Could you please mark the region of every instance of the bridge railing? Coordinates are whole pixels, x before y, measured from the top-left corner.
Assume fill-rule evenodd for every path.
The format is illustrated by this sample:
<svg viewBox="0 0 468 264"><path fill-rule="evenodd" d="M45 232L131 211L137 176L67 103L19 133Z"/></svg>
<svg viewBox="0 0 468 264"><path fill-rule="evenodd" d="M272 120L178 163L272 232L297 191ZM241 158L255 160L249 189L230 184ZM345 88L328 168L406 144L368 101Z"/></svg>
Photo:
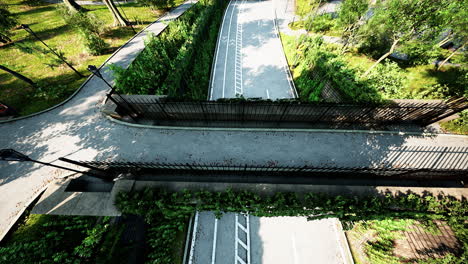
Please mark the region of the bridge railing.
<svg viewBox="0 0 468 264"><path fill-rule="evenodd" d="M463 97L450 99L445 101L439 100L395 100L382 104L368 104L370 105L339 103L307 103L296 101L266 101L244 100L212 101L175 101L157 96L125 95L118 96L114 94L109 97L117 106L117 112L124 116L129 116L136 120L168 121L199 122L263 122L296 123L317 123L337 125L344 124L373 124L377 125L398 124L415 124L421 126L426 126L468 108L468 101Z"/></svg>

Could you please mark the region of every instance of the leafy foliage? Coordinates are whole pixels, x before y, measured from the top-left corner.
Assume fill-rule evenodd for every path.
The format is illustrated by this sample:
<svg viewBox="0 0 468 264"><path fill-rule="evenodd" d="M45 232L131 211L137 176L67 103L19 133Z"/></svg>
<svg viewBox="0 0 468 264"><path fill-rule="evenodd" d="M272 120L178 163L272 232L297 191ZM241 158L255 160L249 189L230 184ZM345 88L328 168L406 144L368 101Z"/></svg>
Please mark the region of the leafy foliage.
<svg viewBox="0 0 468 264"><path fill-rule="evenodd" d="M16 234L4 245L0 247L0 259L2 263L79 263L90 262L104 234L107 230L109 226L109 218L105 218L97 224L94 223L97 218L77 216L72 217L68 216L58 216L38 215L33 217L38 219L30 226L26 226L16 232Z"/></svg>
<svg viewBox="0 0 468 264"><path fill-rule="evenodd" d="M350 44L355 44L356 40L356 36L358 32L360 27L364 24L364 16L368 10L369 5L368 0L349 0L345 1L340 5L338 15L338 24L343 30L341 36L345 43L344 48L345 48Z"/></svg>
<svg viewBox="0 0 468 264"><path fill-rule="evenodd" d="M1 2L0 3L0 42L6 43L12 40L9 37L11 28L18 24L17 23L16 17L11 13L9 11L7 8L8 7Z"/></svg>
<svg viewBox="0 0 468 264"><path fill-rule="evenodd" d="M319 100L321 89L327 84L339 90L345 101L354 102L379 102L382 100L375 86L371 86L366 82L360 81L356 71L348 67L345 61L331 49L324 44L321 37L302 36L296 40L293 58L292 67L301 67L306 69L302 76L295 80L300 94L300 98L306 101L314 101Z"/></svg>
<svg viewBox="0 0 468 264"><path fill-rule="evenodd" d="M399 99L409 97L404 93L402 87L406 86L407 79L405 75L403 70L399 67L397 63L393 62L389 62L387 63L381 64L374 68L374 69L367 77L367 82L369 86L376 90L381 92L385 98L390 99Z"/></svg>
<svg viewBox="0 0 468 264"><path fill-rule="evenodd" d="M146 94L167 95L171 97L198 99L205 99L208 91L209 76L219 27L227 2L220 0L202 0L177 20L171 23L165 31L157 37L153 36L147 40L145 49L126 70L116 66L112 66L116 79L116 86L122 93L137 94Z"/></svg>
<svg viewBox="0 0 468 264"><path fill-rule="evenodd" d="M468 110L462 111L464 112L459 113L460 117L454 120L449 121L441 124L442 128L453 133L468 135Z"/></svg>
<svg viewBox="0 0 468 264"><path fill-rule="evenodd" d="M104 23L95 16L84 12L76 12L72 11L63 5L59 5L57 9L66 23L74 28L79 32L84 45L85 49L89 54L94 55L99 55L103 54L108 47L108 44L101 38L101 34L105 32Z"/></svg>
<svg viewBox="0 0 468 264"><path fill-rule="evenodd" d="M311 16L308 18L304 24L305 28L307 31L320 32L325 32L331 29L335 24L334 20L331 15L332 14L322 14L324 15Z"/></svg>
<svg viewBox="0 0 468 264"><path fill-rule="evenodd" d="M169 8L174 6L175 2L174 0L137 0L137 2L143 5L148 6L152 9L154 10L158 9Z"/></svg>

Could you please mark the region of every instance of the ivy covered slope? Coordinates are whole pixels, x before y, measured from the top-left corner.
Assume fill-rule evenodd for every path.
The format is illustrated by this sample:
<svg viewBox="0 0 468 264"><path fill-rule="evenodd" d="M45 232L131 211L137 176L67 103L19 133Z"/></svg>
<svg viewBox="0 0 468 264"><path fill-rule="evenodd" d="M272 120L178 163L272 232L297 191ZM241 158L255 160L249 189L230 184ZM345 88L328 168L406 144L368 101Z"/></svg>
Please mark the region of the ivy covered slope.
<svg viewBox="0 0 468 264"><path fill-rule="evenodd" d="M152 36L147 39L145 49L132 63L128 69L113 67L116 79L116 86L121 93L130 94L140 94L167 95L171 97L194 99L206 99L207 96L211 65L213 58L218 33L221 20L228 1L218 0L201 0L177 20L169 24L165 31L158 36Z"/></svg>
<svg viewBox="0 0 468 264"><path fill-rule="evenodd" d="M175 263L172 247L174 237L186 226L188 218L197 210L206 210L215 211L219 216L224 212L248 212L253 215L260 216L305 216L311 219L337 217L341 220L380 220L405 218L423 220L440 219L448 221L462 245L464 251L462 256L456 258L454 263L464 263L468 258L468 232L465 226L465 222L468 206L467 201L459 201L446 197L438 199L431 196L421 197L413 194L396 198L390 196L379 198L374 196L361 198L353 197L331 196L320 194L307 194L301 197L293 193L278 193L271 197L261 197L248 191L235 192L230 190L223 192L210 192L206 191L196 192L177 192L173 193L157 189L146 189L142 191L127 193L120 193L117 199L117 205L123 213L141 215L149 225L148 246L152 249L148 259L151 263Z"/></svg>

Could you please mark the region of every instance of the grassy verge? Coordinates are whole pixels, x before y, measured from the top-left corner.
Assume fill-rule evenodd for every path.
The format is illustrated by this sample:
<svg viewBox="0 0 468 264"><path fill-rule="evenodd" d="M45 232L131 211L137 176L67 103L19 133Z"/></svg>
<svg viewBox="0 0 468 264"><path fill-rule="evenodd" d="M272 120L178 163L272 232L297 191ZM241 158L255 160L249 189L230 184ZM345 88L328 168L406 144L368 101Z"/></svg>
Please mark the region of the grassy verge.
<svg viewBox="0 0 468 264"><path fill-rule="evenodd" d="M18 50L13 44L0 46L0 56L2 60L1 64L21 73L44 87L40 92L5 72L0 72L0 100L18 110L21 115L26 115L46 109L62 101L74 92L82 83L84 79L77 76L67 67L61 64L58 68L52 69L44 65L45 58L31 54L27 54ZM111 46L105 54L98 56L91 56L85 52L78 32L65 24L56 9L57 4L44 4L37 6L28 6L22 3L22 0L11 0L6 2L9 10L16 15L20 24L28 24L34 32L50 46L60 49L72 64L83 74L87 75L86 67L90 64L100 65L119 47L135 34L130 27L119 28L110 26L112 22L112 17L106 6L84 6L89 12L105 22L109 28L102 38ZM137 32L156 19L162 12L152 12L148 7L140 6L135 3L122 4L123 10L130 20L138 23L134 26ZM13 30L12 40L16 43L31 43L39 46L41 44L23 30ZM183 0L177 0L175 4L180 4Z"/></svg>

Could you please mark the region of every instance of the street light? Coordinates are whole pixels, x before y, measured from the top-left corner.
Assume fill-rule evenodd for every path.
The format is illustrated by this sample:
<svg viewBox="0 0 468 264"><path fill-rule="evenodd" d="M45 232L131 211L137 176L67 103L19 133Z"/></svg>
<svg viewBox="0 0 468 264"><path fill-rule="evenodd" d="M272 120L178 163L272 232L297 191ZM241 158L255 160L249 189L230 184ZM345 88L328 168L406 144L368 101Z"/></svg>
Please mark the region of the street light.
<svg viewBox="0 0 468 264"><path fill-rule="evenodd" d="M111 88L110 92L107 94L107 98L116 104L116 105L121 107L121 104L115 100L112 96L114 93L128 106L123 108L125 109L130 109L130 112L133 112L129 114L130 118L136 122L137 122L136 117L138 117L138 112L132 107L130 103L117 92L115 92L115 87L108 83L102 75L99 69L94 65L88 65L87 70L89 71L99 78L103 81L104 81L107 86Z"/></svg>
<svg viewBox="0 0 468 264"><path fill-rule="evenodd" d="M61 56L58 54L36 35L34 31L26 24L22 24L21 23L20 28L23 29L33 36L38 40L45 46L53 53L62 61L69 67L81 78L86 77L83 75L78 71Z"/></svg>
<svg viewBox="0 0 468 264"><path fill-rule="evenodd" d="M0 160L5 161L12 161L23 162L27 161L41 164L47 166L49 166L70 171L78 173L86 174L91 176L101 178L101 179L109 181L107 178L97 174L91 172L81 171L61 166L32 159L26 155L12 149L1 149L0 152Z"/></svg>

